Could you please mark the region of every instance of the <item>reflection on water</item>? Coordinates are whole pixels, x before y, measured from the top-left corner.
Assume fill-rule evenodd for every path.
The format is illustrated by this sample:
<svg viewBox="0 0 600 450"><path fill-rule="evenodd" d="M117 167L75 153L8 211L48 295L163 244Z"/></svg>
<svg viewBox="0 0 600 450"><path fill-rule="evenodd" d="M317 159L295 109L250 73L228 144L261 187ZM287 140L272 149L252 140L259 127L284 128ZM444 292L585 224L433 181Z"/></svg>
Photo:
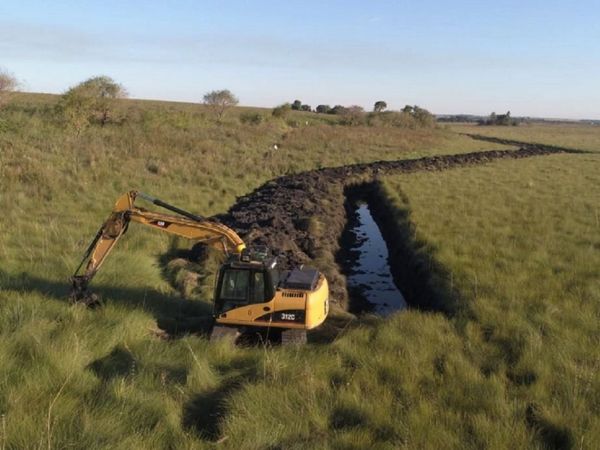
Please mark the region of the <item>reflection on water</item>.
<svg viewBox="0 0 600 450"><path fill-rule="evenodd" d="M374 312L384 315L406 307L406 303L401 293L395 285L388 262L388 250L380 231L372 216L366 203L360 203L356 211L357 215L357 220L350 232L355 237L353 246L349 252L349 256L346 262L350 269L347 278L349 290L354 295L358 295L371 304Z"/></svg>

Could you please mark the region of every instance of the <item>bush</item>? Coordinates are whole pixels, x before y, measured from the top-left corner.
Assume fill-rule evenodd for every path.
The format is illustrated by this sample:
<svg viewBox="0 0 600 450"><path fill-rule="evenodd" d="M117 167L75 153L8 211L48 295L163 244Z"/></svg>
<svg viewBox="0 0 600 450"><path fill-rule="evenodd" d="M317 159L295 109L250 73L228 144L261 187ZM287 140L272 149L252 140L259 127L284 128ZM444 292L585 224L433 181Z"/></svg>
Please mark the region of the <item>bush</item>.
<svg viewBox="0 0 600 450"><path fill-rule="evenodd" d="M63 94L59 103L58 108L68 124L76 129L78 133L95 121L99 122L103 126L112 119L112 111L115 99L128 97L125 89L111 78L106 76L97 76L89 79L71 88Z"/></svg>
<svg viewBox="0 0 600 450"><path fill-rule="evenodd" d="M273 107L272 113L273 117L281 118L285 118L289 113L292 108L292 107L289 103L285 103L283 104L278 106L274 108Z"/></svg>
<svg viewBox="0 0 600 450"><path fill-rule="evenodd" d="M240 122L244 124L257 125L261 124L264 120L264 116L258 113L250 112L246 112L239 115Z"/></svg>
<svg viewBox="0 0 600 450"><path fill-rule="evenodd" d="M344 110L341 114L342 118L340 122L343 125L347 125L354 126L364 124L366 120L366 116L362 107L355 105L348 108L344 108Z"/></svg>
<svg viewBox="0 0 600 450"><path fill-rule="evenodd" d="M327 112L330 114L341 114L345 112L347 108L341 105L336 105Z"/></svg>
<svg viewBox="0 0 600 450"><path fill-rule="evenodd" d="M406 106L401 112L393 111L388 111L377 113L372 113L368 115L367 121L370 126L383 126L414 129L419 128L431 128L436 126L436 120L434 116L426 110L417 106Z"/></svg>

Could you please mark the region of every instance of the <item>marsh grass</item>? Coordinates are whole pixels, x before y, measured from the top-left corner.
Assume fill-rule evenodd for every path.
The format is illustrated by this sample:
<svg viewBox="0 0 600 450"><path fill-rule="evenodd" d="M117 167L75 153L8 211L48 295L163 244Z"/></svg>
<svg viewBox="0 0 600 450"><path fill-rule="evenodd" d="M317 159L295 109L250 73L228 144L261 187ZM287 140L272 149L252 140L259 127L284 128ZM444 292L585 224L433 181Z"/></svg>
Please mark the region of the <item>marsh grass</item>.
<svg viewBox="0 0 600 450"><path fill-rule="evenodd" d="M396 208L404 208L393 195L397 185L408 195L419 232L439 248L439 259L452 269L468 296L473 318L462 328L442 314L411 310L386 319L368 316L353 322L341 333L302 348L210 344L205 336L177 333L174 339L163 340L156 332L158 322L205 315L210 311L209 291L190 288L177 270L170 272L162 258L188 246L139 227L132 227L94 282L105 303L95 311L67 304L67 279L118 194L134 187L206 216L225 211L236 199L270 178L307 169L366 161L498 148L441 130L399 130L340 126L302 112L293 126L269 116L258 125L241 124L236 115L252 109L233 109L220 127L197 105L123 101L120 122L74 135L54 116L54 96L23 96L0 118L0 289L0 445L4 448L213 448L218 441L223 448L497 448L539 446L574 441L589 448L600 439L594 409L598 404L597 322L597 261L598 193L592 156L575 156L497 163L486 168L414 176L385 182ZM511 218L511 228L492 206L469 210L484 201L463 196L476 191L486 195ZM508 233L503 246L478 245L499 239L497 230ZM485 236L457 234L463 227L481 229ZM521 196L531 180L536 195ZM431 214L438 228L422 228ZM514 271L514 262L524 261L524 270ZM340 311L336 318L351 323Z"/></svg>
<svg viewBox="0 0 600 450"><path fill-rule="evenodd" d="M408 209L418 237L430 243L434 258L448 270L444 276L458 288L466 304L465 317L456 319L456 334L464 342L463 354L486 378L500 381L504 393L495 408L505 408L505 420L517 421L523 418L538 445L548 448L568 448L576 444L592 448L600 430L600 418L596 407L600 394L599 371L600 302L600 225L596 217L600 190L597 180L600 159L594 155L562 155L524 161L504 161L484 167L462 169L436 174L420 174L388 179L385 185L388 195L399 211Z"/></svg>
<svg viewBox="0 0 600 450"><path fill-rule="evenodd" d="M461 133L477 134L485 136L502 138L512 140L524 142L537 143L562 147L578 150L583 150L595 152L600 152L600 126L596 125L575 124L563 123L544 124L538 123L524 123L517 127L495 126L480 126L469 124L457 124L449 125L448 128Z"/></svg>

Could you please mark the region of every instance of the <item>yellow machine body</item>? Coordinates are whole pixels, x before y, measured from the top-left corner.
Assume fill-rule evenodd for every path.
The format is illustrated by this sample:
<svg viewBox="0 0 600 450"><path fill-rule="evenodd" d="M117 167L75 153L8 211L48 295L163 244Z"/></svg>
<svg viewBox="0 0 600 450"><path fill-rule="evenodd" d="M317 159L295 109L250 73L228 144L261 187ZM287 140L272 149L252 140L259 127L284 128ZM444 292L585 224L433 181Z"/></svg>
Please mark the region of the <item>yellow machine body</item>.
<svg viewBox="0 0 600 450"><path fill-rule="evenodd" d="M216 323L223 325L248 326L267 326L279 328L309 330L317 327L323 323L329 311L329 290L326 278L321 274L315 289L310 291L278 288L272 298L266 302L256 303L235 307L216 316Z"/></svg>

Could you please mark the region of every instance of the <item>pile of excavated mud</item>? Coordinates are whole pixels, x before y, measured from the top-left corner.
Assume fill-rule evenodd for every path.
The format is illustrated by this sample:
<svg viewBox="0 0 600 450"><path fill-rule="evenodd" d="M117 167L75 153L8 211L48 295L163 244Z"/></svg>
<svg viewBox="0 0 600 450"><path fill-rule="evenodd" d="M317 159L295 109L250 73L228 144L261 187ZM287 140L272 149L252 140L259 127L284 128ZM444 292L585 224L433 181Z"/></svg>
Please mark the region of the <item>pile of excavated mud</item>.
<svg viewBox="0 0 600 450"><path fill-rule="evenodd" d="M494 150L454 155L426 157L412 160L385 161L316 170L278 178L266 183L251 193L238 199L228 212L215 218L237 231L248 245L266 245L279 255L280 263L283 267L302 264L311 264L315 259L328 260L332 263L319 266L330 282L331 300L346 308L348 296L345 279L336 266L334 255L339 248L339 239L346 222L346 210L344 206L344 189L351 185L375 180L380 175L421 171L436 171L457 167L481 164L500 159L516 159L571 151L564 149L540 145L533 145L509 141L520 146L519 150Z"/></svg>

